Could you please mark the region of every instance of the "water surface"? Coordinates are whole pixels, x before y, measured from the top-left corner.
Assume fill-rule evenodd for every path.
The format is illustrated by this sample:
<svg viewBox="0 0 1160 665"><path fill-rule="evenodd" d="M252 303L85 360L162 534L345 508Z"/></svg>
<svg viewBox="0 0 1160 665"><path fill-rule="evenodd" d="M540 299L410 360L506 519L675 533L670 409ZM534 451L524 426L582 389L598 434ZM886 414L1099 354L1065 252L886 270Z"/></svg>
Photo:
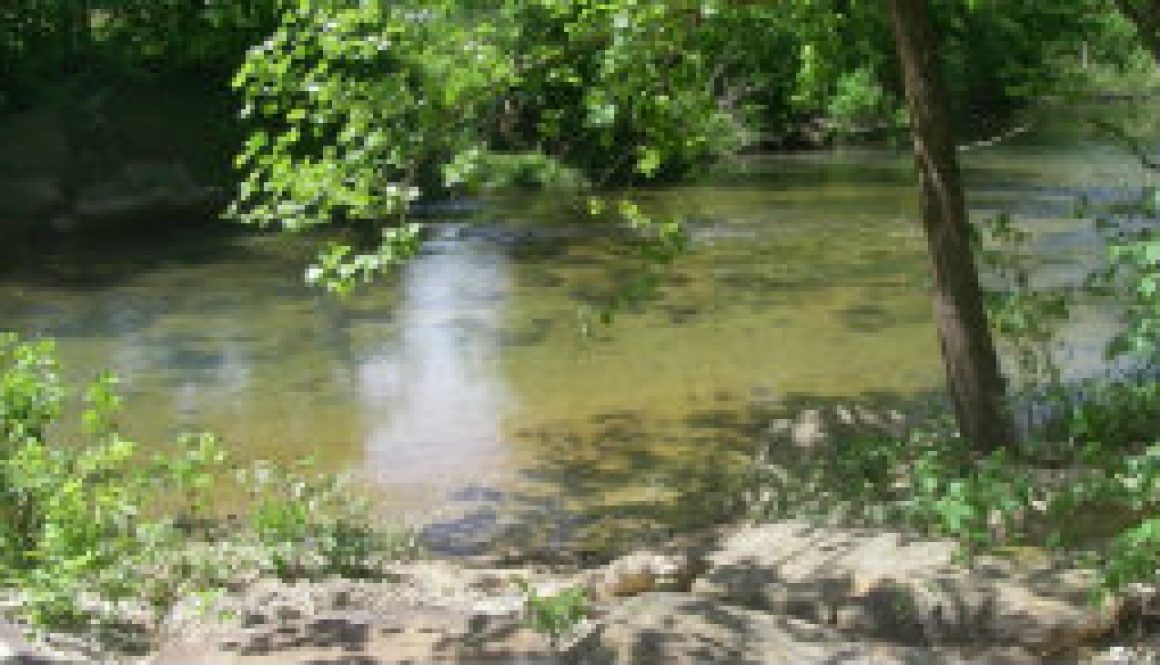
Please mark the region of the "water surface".
<svg viewBox="0 0 1160 665"><path fill-rule="evenodd" d="M513 519L549 546L580 527L604 525L623 538L695 519L696 506L727 481L730 462L750 454L771 416L788 404L869 401L916 408L942 396L942 372L931 318L924 242L918 229L910 158L897 150L851 150L739 159L694 184L642 193L650 209L692 219L693 249L668 272L657 295L585 336L580 321L634 275L638 264L614 249L614 236L572 212L557 196L519 195L486 200L470 215L434 220L434 238L403 271L340 302L300 284L307 248L303 239L200 230L126 241L68 241L25 253L0 276L0 327L57 339L70 377L78 380L108 366L121 375L126 395L125 428L147 446L158 446L186 428L215 430L241 458L291 459L313 453L327 469L353 471L379 491L388 509L438 523L430 537L467 550ZM964 153L975 219L1007 209L1032 231L1039 283L1071 283L1103 253L1088 220L1074 217L1076 192L1115 197L1140 186L1143 175L1127 157L1095 142L1053 140L1048 130L1011 144ZM1113 312L1100 303L1081 303L1064 333L1068 376L1096 374L1105 366L1101 350L1115 327Z"/></svg>

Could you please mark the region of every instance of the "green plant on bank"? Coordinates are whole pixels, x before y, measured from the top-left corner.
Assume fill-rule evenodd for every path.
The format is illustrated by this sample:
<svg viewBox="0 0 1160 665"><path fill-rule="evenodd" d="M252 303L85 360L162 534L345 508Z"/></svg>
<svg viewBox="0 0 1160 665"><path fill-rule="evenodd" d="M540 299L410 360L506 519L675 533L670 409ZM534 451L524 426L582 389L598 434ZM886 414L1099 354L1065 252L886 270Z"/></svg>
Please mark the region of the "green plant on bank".
<svg viewBox="0 0 1160 665"><path fill-rule="evenodd" d="M249 519L254 537L267 558L269 569L283 579L337 575L349 578L373 577L388 563L401 554L416 551L413 533L402 529L384 529L376 527L371 505L367 499L353 494L347 480L338 476L311 473L312 462L306 459L287 469L268 463L259 463L239 471L239 483L250 492Z"/></svg>
<svg viewBox="0 0 1160 665"><path fill-rule="evenodd" d="M160 615L173 603L187 595L214 591L264 574L288 578L328 575L363 576L376 574L384 563L411 552L413 543L405 532L387 532L373 526L365 503L337 478L310 472L306 464L288 470L265 464L240 470L238 479L251 496L232 520L214 513L217 495L231 490L227 482L234 467L218 440L210 435L185 436L174 450L148 458L117 431L115 419L120 404L112 375L104 374L84 392L83 428L77 440L63 440L61 416L70 396L59 377L51 341L22 342L14 335L2 334L0 346L0 588L18 599L21 618L41 627L69 627L114 614L125 605Z"/></svg>
<svg viewBox="0 0 1160 665"><path fill-rule="evenodd" d="M1092 547L1092 538L1111 538L1094 551L1105 586L1115 590L1130 582L1153 580L1156 569L1146 570L1140 561L1160 562L1160 550L1144 551L1139 548L1157 545L1148 516L1160 508L1160 445L1127 450L1093 444L1029 444L1003 449L985 456L976 456L948 425L935 425L902 438L862 437L812 456L800 464L767 469L762 486L783 488L779 496L770 496L759 515L776 516L790 514L824 516L856 524L905 526L922 534L958 540L966 557L998 547L1014 545ZM1089 534L1077 520L1086 513L1105 523L1101 516L1115 516L1114 521Z"/></svg>
<svg viewBox="0 0 1160 665"><path fill-rule="evenodd" d="M1132 353L1154 362L1160 359L1160 266L1160 239L1148 224L1135 229L1120 227L1108 238L1110 249L1110 264L1109 279L1124 286L1120 293L1126 293L1124 330L1116 337L1110 350L1112 354ZM1145 188L1141 212L1148 218L1155 219L1160 213L1157 209L1160 197L1155 188Z"/></svg>
<svg viewBox="0 0 1160 665"><path fill-rule="evenodd" d="M529 582L521 577L512 580L524 595L526 621L531 628L547 638L550 648L557 652L562 646L563 641L569 638L589 613L590 603L586 592L582 586L571 586L549 594L542 594Z"/></svg>
<svg viewBox="0 0 1160 665"><path fill-rule="evenodd" d="M1024 419L1029 436L1051 441L1098 442L1110 446L1138 444L1154 439L1160 430L1160 383L1152 371L1160 346L1160 243L1144 219L1155 218L1160 210L1156 188L1146 185L1135 199L1097 207L1081 195L1076 210L1080 217L1093 216L1095 228L1107 248L1107 265L1092 272L1081 283L1058 286L1032 284L1030 276L1036 267L1030 253L1031 233L1011 215L999 214L981 225L979 258L995 285L986 292L988 313L996 336L1014 362L1010 389L1014 403L1029 410ZM1064 383L1057 356L1061 346L1058 334L1079 295L1089 299L1098 299L1122 310L1122 327L1105 350L1109 360L1126 360L1139 370L1118 370L1115 375ZM1099 132L1123 144L1134 145L1128 135L1110 123L1099 123ZM1139 157L1147 152L1137 146L1131 151ZM1039 418L1030 412L1040 408Z"/></svg>
<svg viewBox="0 0 1160 665"><path fill-rule="evenodd" d="M1031 284L1031 274L1035 268L1034 260L1029 254L1030 232L1022 228L1012 216L1004 212L981 224L978 257L995 286L986 290L986 309L996 338L1005 346L1014 361L1018 384L1013 387L1016 395L1060 382L1060 369L1055 355L1059 342L1057 335L1060 325L1069 319L1073 296L1068 288L1052 288Z"/></svg>
<svg viewBox="0 0 1160 665"><path fill-rule="evenodd" d="M1124 374L1113 379L1087 379L1056 390L1046 401L1053 415L1037 429L1037 435L1045 440L1081 442L1095 441L1111 447L1128 449L1143 442L1155 440L1160 432L1160 380L1146 372Z"/></svg>

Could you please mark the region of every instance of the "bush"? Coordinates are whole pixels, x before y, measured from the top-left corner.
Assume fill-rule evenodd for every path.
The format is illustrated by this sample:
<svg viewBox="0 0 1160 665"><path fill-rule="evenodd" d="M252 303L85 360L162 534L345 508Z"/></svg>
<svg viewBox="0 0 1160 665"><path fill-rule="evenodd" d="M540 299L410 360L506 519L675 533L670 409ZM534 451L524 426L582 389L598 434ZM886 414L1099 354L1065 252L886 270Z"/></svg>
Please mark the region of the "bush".
<svg viewBox="0 0 1160 665"><path fill-rule="evenodd" d="M825 111L826 120L839 139L870 133L879 133L905 127L905 118L897 101L883 89L879 79L870 68L860 67L852 72L839 76L835 85L835 92L828 100Z"/></svg>
<svg viewBox="0 0 1160 665"><path fill-rule="evenodd" d="M250 493L238 519L217 519L212 506L218 494L227 491L233 466L217 438L204 434L184 437L172 453L148 458L116 430L114 417L120 405L113 375L101 375L84 393L86 408L82 415L84 441L62 441L56 432L69 394L60 381L51 341L25 342L7 333L0 338L0 585L18 595L25 620L44 627L69 627L116 614L124 602L157 615L186 594L212 591L266 574L287 578L324 575L373 576L385 563L410 551L413 543L406 531L390 532L373 527L368 506L339 478L310 472L307 462L288 469L262 463L238 471L236 478Z"/></svg>
<svg viewBox="0 0 1160 665"><path fill-rule="evenodd" d="M950 538L961 543L963 556L1010 545L1074 548L1091 556L1107 590L1117 590L1136 582L1154 583L1160 566L1160 524L1152 517L1160 507L1160 445L1143 448L1068 442L1014 446L983 456L972 452L968 444L949 427L935 423L904 438L870 437L853 440L790 464L769 468L758 480L758 488L766 490L760 513L819 515L853 524L895 525L929 536Z"/></svg>

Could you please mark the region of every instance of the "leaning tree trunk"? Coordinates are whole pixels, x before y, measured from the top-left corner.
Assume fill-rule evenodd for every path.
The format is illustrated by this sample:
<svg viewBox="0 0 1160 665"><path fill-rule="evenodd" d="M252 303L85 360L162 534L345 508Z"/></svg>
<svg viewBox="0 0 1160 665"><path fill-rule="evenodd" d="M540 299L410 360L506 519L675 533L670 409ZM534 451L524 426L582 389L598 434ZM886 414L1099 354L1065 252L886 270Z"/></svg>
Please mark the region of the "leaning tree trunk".
<svg viewBox="0 0 1160 665"><path fill-rule="evenodd" d="M933 264L934 311L947 378L961 431L979 450L987 451L1006 445L1012 432L1004 404L1004 387L985 311L975 266L957 156L946 101L927 0L890 0L889 4L910 118L919 183L922 219Z"/></svg>

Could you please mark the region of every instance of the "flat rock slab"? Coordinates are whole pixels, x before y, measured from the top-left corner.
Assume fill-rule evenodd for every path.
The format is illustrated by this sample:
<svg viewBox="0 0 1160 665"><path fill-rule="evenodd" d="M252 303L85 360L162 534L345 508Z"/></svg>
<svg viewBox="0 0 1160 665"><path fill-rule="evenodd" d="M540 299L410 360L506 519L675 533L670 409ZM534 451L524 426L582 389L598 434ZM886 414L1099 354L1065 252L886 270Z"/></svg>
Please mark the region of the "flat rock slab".
<svg viewBox="0 0 1160 665"><path fill-rule="evenodd" d="M964 650L897 645L869 640L855 641L833 629L797 619L734 606L689 593L655 592L636 596L614 610L558 660L546 650L540 638L506 618L464 623L458 616L420 610L398 619L406 625L353 614L313 617L304 623L256 631L240 640L237 635L225 642L191 643L163 650L149 662L159 665L385 665L453 663L463 665L751 665L1029 665L1042 661L1019 649Z"/></svg>
<svg viewBox="0 0 1160 665"><path fill-rule="evenodd" d="M888 639L908 644L1000 644L1022 647L1042 655L1061 653L1113 630L1117 617L1115 606L1092 604L1088 597L1094 579L1087 573L1055 565L1047 560L1016 564L998 558L979 558L970 569L957 563L954 542L910 539L893 531L826 528L792 521L747 528L727 538L707 558L707 572L692 585L693 592L730 604L795 617L839 629L845 634Z"/></svg>
<svg viewBox="0 0 1160 665"><path fill-rule="evenodd" d="M365 615L358 612L340 612L319 615L274 626L265 626L207 641L177 643L165 647L148 662L158 665L375 665L391 663L505 663L548 664L553 663L542 639L511 617L463 616L454 612L416 608L394 617Z"/></svg>
<svg viewBox="0 0 1160 665"><path fill-rule="evenodd" d="M51 653L30 643L16 626L0 621L0 665L81 665L82 661Z"/></svg>
<svg viewBox="0 0 1160 665"><path fill-rule="evenodd" d="M609 615L602 626L579 645L568 662L584 665L673 665L717 663L736 665L1027 665L1041 661L1022 650L1010 648L970 652L964 650L894 645L870 641L853 641L832 629L796 619L720 603L695 594L657 592L635 597Z"/></svg>

